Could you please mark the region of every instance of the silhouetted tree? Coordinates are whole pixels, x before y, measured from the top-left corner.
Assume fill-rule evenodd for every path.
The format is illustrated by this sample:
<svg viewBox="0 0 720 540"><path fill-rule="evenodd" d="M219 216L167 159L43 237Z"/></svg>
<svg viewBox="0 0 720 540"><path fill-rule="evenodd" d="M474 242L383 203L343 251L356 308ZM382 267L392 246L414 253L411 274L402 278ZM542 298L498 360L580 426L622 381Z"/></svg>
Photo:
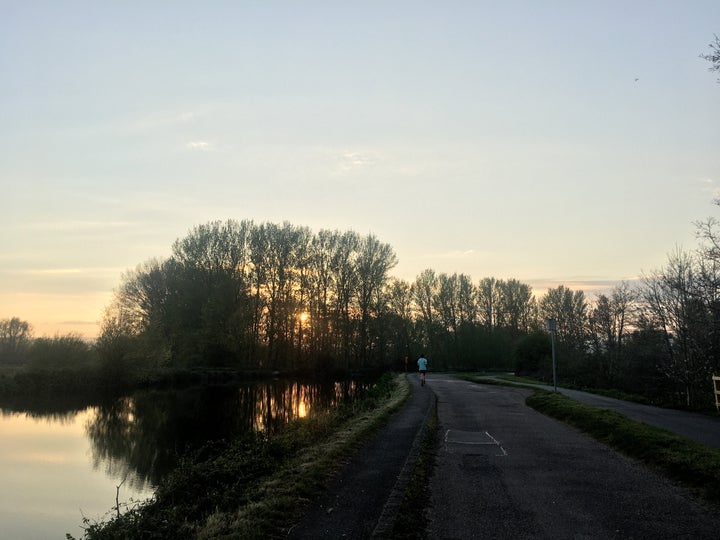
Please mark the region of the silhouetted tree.
<svg viewBox="0 0 720 540"><path fill-rule="evenodd" d="M537 316L537 304L533 296L531 287L514 279L497 281L494 288L498 291L494 302L498 325L509 329L513 336L517 336L530 332L536 326Z"/></svg>
<svg viewBox="0 0 720 540"><path fill-rule="evenodd" d="M443 334L439 316L436 309L435 300L439 287L438 277L433 269L426 269L417 276L412 287L413 298L416 312L416 322L420 339L421 348L433 358L434 365L437 365L441 353L440 336Z"/></svg>
<svg viewBox="0 0 720 540"><path fill-rule="evenodd" d="M356 232L349 231L342 234L335 245L335 249L332 254L331 266L334 277L333 281L335 286L333 313L334 325L334 338L338 352L338 356L342 361L342 368L351 368L351 360L357 360L357 349L354 345L355 328L353 310L358 288L357 263L358 250L360 245L360 237Z"/></svg>
<svg viewBox="0 0 720 540"><path fill-rule="evenodd" d="M380 297L385 284L389 278L389 272L397 263L397 258L392 248L389 244L382 243L372 234L363 238L360 243L356 260L356 274L358 282L357 298L360 317L359 336L360 340L359 347L361 367L364 367L371 355L371 351L374 346L373 340L374 336L370 333L370 320L377 317L384 304Z"/></svg>
<svg viewBox="0 0 720 540"><path fill-rule="evenodd" d="M498 286L498 280L493 277L481 279L479 283L478 296L480 320L488 329L492 329L496 326L498 305L500 292Z"/></svg>
<svg viewBox="0 0 720 540"><path fill-rule="evenodd" d="M701 294L698 266L692 254L679 249L668 256L668 262L666 266L644 278L644 316L654 327L659 329L664 337L666 354L660 365L664 373L682 388L687 406L698 404L698 393L708 395L702 389L703 384L707 385L712 373L712 362L709 356L707 333L710 321L710 314Z"/></svg>
<svg viewBox="0 0 720 540"><path fill-rule="evenodd" d="M707 69L710 71L720 72L720 39L716 34L714 37L714 41L709 44L710 52L699 56L704 59L710 62L711 66ZM720 82L720 77L717 81Z"/></svg>
<svg viewBox="0 0 720 540"><path fill-rule="evenodd" d="M31 327L29 323L13 316L12 318L0 320L0 362L7 363L19 363L25 361L27 352L31 343L32 335Z"/></svg>
<svg viewBox="0 0 720 540"><path fill-rule="evenodd" d="M587 316L587 304L583 291L573 291L561 284L556 288L548 290L539 302L539 309L541 320L555 319L557 326L557 337L556 346L558 354L558 370L564 379L578 381L586 378L586 349L585 344Z"/></svg>
<svg viewBox="0 0 720 540"><path fill-rule="evenodd" d="M48 370L57 369L88 370L95 366L90 344L77 334L70 333L66 335L57 335L53 337L40 337L33 340L28 352L28 368L33 369Z"/></svg>
<svg viewBox="0 0 720 540"><path fill-rule="evenodd" d="M385 296L388 319L388 324L392 326L395 343L395 347L390 357L399 360L405 357L412 358L414 352L422 348L415 335L413 321L413 300L412 285L406 281L392 278L386 288Z"/></svg>

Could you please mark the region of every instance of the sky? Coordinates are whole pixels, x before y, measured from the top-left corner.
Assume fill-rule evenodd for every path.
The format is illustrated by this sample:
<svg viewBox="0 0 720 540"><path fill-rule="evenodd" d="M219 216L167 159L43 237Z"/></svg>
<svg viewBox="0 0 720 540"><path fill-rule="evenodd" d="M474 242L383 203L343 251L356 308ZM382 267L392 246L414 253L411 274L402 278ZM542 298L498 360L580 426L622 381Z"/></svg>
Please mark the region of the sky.
<svg viewBox="0 0 720 540"><path fill-rule="evenodd" d="M720 31L720 3L716 0L502 1L170 1L0 0L0 319L17 316L33 325L35 336L74 333L93 337L123 273L150 259L168 257L173 242L195 226L215 220L245 219L372 234L393 247L399 260L391 275L412 281L422 270L521 280L538 292L562 284L589 294L661 268L674 248L695 249L695 222L720 215L714 200L720 193L720 85L702 55Z"/></svg>

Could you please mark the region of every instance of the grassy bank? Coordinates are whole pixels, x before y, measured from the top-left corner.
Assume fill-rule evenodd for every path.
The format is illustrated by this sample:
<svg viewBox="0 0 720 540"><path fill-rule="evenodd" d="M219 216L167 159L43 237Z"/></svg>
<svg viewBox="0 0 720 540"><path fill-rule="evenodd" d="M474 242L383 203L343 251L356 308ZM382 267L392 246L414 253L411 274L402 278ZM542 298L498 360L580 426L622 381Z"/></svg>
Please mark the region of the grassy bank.
<svg viewBox="0 0 720 540"><path fill-rule="evenodd" d="M435 407L414 468L412 476L405 491L392 532L392 538L399 540L422 540L427 538L428 515L426 509L430 496L430 480L433 473L440 442L438 427L437 407Z"/></svg>
<svg viewBox="0 0 720 540"><path fill-rule="evenodd" d="M689 487L706 500L715 504L720 504L720 492L717 485L720 480L720 450L715 449L664 430L631 420L619 413L582 404L560 394L536 391L534 395L527 398L526 403L538 411L563 421L573 426L629 456L641 461L662 474Z"/></svg>
<svg viewBox="0 0 720 540"><path fill-rule="evenodd" d="M640 394L627 392L615 389L600 388L581 386L575 385L563 380L562 385L563 388L581 391L604 396L625 401L665 408L672 408L682 410L688 410L708 414L716 414L715 406L708 408L689 408L680 406L668 402L650 398ZM495 384L506 384L516 386L537 385L552 386L552 382L543 381L538 379L523 377L507 374L487 374L467 373L458 376L461 378L475 382L481 382L484 384L493 384L493 380L484 377L492 376L501 381L496 381Z"/></svg>
<svg viewBox="0 0 720 540"><path fill-rule="evenodd" d="M285 536L289 527L301 516L306 502L320 491L327 480L356 446L382 425L410 394L409 384L403 375L388 375L382 377L360 401L293 422L275 436L256 434L226 443L215 443L190 456L159 486L153 499L130 508L115 509L107 521L101 523L87 522L85 539L161 538L234 539L272 538Z"/></svg>

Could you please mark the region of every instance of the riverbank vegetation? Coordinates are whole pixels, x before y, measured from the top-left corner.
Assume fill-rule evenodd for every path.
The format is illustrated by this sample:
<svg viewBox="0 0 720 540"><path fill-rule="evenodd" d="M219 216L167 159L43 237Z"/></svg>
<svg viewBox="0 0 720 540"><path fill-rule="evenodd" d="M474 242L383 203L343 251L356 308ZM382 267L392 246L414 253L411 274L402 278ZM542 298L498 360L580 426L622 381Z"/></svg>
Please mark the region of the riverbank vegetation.
<svg viewBox="0 0 720 540"><path fill-rule="evenodd" d="M128 508L115 508L104 522L85 521L86 539L165 538L270 538L286 536L288 528L301 516L306 502L317 493L346 456L366 437L385 422L390 414L400 406L409 395L409 384L404 376L386 374L360 399L336 408L293 421L277 433L257 432L229 441L211 443L189 456L166 478L162 479L152 500L132 505Z"/></svg>

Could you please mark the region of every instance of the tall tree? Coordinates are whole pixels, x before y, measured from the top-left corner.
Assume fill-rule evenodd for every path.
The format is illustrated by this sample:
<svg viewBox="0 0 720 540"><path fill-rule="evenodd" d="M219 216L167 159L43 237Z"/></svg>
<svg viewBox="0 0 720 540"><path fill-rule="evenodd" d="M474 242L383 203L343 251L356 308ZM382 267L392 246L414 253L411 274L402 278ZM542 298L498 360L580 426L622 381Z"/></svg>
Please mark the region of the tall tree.
<svg viewBox="0 0 720 540"><path fill-rule="evenodd" d="M457 277L457 297L458 303L457 308L458 324L461 326L474 325L478 320L478 292L472 281L471 277L465 274L459 274Z"/></svg>
<svg viewBox="0 0 720 540"><path fill-rule="evenodd" d="M613 289L610 296L600 293L591 309L588 318L588 329L595 356L598 362L597 367L598 385L613 387L621 373L622 350L628 331L633 322L636 308L636 292L630 288L627 282L623 282Z"/></svg>
<svg viewBox="0 0 720 540"><path fill-rule="evenodd" d="M678 249L668 256L668 263L664 268L644 277L643 295L645 312L645 318L653 323L655 327L660 329L665 339L667 355L662 367L666 375L683 389L687 406L695 404L703 393L701 388L709 382L712 369L712 362L708 355L707 340L708 312L699 293L699 282L696 262L690 253Z"/></svg>
<svg viewBox="0 0 720 540"><path fill-rule="evenodd" d="M176 298L171 296L172 283L176 283L175 276L169 275L174 267L172 261L161 261L152 259L122 274L120 285L116 288L113 301L106 309L97 343L108 368L113 362L119 365L112 370L120 368L130 353L145 364L159 365L170 361L173 351L177 354L182 353L182 347L177 338L184 335L184 328L181 328L182 316L174 306L183 304ZM130 348L130 340L134 340L135 345Z"/></svg>
<svg viewBox="0 0 720 540"><path fill-rule="evenodd" d="M241 349L248 347L248 338L250 333L247 329L250 317L247 308L247 301L249 253L249 237L252 224L247 221L239 222L229 220L225 222L216 221L197 226L187 235L174 243L172 260L177 266L172 276L178 280L172 290L174 298L182 300L176 312L184 312L183 336L184 348L189 354L198 356L212 363L229 363L238 357ZM193 343L187 340L187 336L192 336Z"/></svg>
<svg viewBox="0 0 720 540"><path fill-rule="evenodd" d="M531 331L537 318L537 307L533 296L531 287L514 279L497 281L497 317L499 325L508 328L513 336L518 336L522 333L527 333Z"/></svg>
<svg viewBox="0 0 720 540"><path fill-rule="evenodd" d="M343 367L348 368L352 358L357 356L356 348L352 346L354 333L352 312L357 302L358 281L357 258L361 240L359 235L351 230L342 234L335 246L331 261L332 269L334 276L335 292L334 297L335 303L333 307L334 319L335 338L339 348L339 354L343 361Z"/></svg>
<svg viewBox="0 0 720 540"><path fill-rule="evenodd" d="M306 274L308 292L309 314L311 342L311 354L320 355L326 358L332 356L331 317L335 286L332 259L341 235L339 231L321 230L312 238L309 248L309 256L308 260L309 270Z"/></svg>
<svg viewBox="0 0 720 540"><path fill-rule="evenodd" d="M623 282L612 289L610 296L599 294L589 316L589 324L592 332L596 350L600 352L618 352L622 347L624 338L627 334L628 327L632 323L637 293L632 290L627 282Z"/></svg>
<svg viewBox="0 0 720 540"><path fill-rule="evenodd" d="M573 352L578 354L584 350L584 343L587 303L583 291L573 291L561 284L556 288L548 290L540 301L540 313L543 319L555 318L557 326L557 333L559 340Z"/></svg>
<svg viewBox="0 0 720 540"><path fill-rule="evenodd" d="M399 357L404 357L412 354L414 343L413 327L412 323L413 319L413 298L412 285L403 279L392 278L386 288L387 310L394 332L396 343L396 355Z"/></svg>
<svg viewBox="0 0 720 540"><path fill-rule="evenodd" d="M704 59L711 63L711 65L708 69L711 71L720 72L720 38L716 34L714 37L714 41L708 45L710 50L710 53L699 55ZM720 82L720 77L717 81Z"/></svg>
<svg viewBox="0 0 720 540"><path fill-rule="evenodd" d="M497 279L493 277L480 279L478 290L478 297L480 318L482 323L489 329L493 329L497 323L499 297L500 293Z"/></svg>
<svg viewBox="0 0 720 540"><path fill-rule="evenodd" d="M308 228L294 226L285 221L281 226L274 224L266 224L262 227L264 236L264 268L263 273L265 280L264 286L267 299L265 314L265 333L267 345L267 360L276 366L281 361L286 361L291 352L297 320L298 306L296 295L300 282L299 265L305 255L310 236Z"/></svg>
<svg viewBox="0 0 720 540"><path fill-rule="evenodd" d="M698 292L708 311L708 320L705 334L707 342L708 356L714 374L720 373L720 230L720 223L712 217L705 221L696 223L697 235L701 242L698 248L697 261ZM720 201L715 201L715 205L720 205Z"/></svg>
<svg viewBox="0 0 720 540"><path fill-rule="evenodd" d="M451 337L456 337L459 324L459 282L457 274L449 275L442 273L438 275L438 285L437 292L434 296L435 309L439 316L443 329L449 333Z"/></svg>
<svg viewBox="0 0 720 540"><path fill-rule="evenodd" d="M433 269L425 269L416 278L412 288L414 302L418 313L417 319L421 330L421 337L422 345L431 355L435 347L436 328L438 321L434 301L439 285L438 277Z"/></svg>
<svg viewBox="0 0 720 540"><path fill-rule="evenodd" d="M373 305L379 305L378 297L389 277L389 272L397 263L397 258L391 246L378 240L374 235L371 234L363 238L359 246L356 262L358 283L358 305L360 313L360 346L361 363L364 364L369 359L369 350L372 340L369 327L371 317L378 314L373 312Z"/></svg>
<svg viewBox="0 0 720 540"><path fill-rule="evenodd" d="M433 304L439 320L440 328L442 339L437 339L436 343L441 346L441 352L442 357L447 358L457 359L459 355L459 344L458 339L459 321L458 317L459 305L459 293L458 278L457 274L449 275L442 273L437 276L438 280L437 290L433 298Z"/></svg>
<svg viewBox="0 0 720 540"><path fill-rule="evenodd" d="M0 362L11 363L15 363L23 361L31 343L32 335L31 327L29 323L16 317L0 320Z"/></svg>

